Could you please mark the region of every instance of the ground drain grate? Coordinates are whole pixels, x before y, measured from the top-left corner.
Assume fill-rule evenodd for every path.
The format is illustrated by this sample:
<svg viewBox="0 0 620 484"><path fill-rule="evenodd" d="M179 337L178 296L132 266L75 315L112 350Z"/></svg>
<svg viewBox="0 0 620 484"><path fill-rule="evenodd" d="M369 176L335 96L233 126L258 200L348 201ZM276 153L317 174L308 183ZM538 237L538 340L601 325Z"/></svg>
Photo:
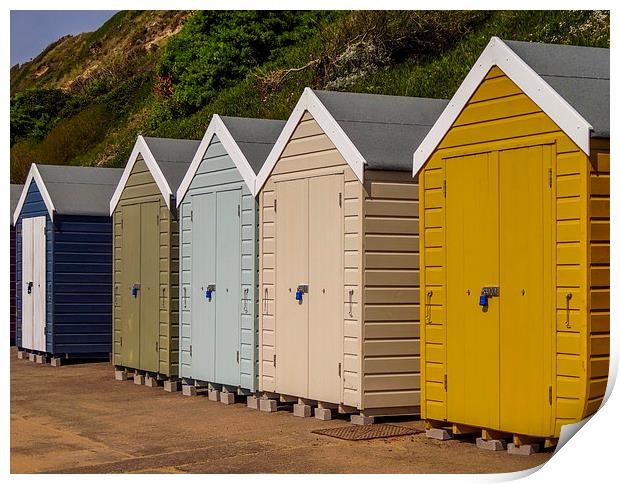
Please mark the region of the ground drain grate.
<svg viewBox="0 0 620 484"><path fill-rule="evenodd" d="M353 441L374 439L379 438L389 438L420 433L420 431L405 427L387 424L373 424L371 425L354 425L342 427L314 430L312 433L323 435L340 439Z"/></svg>

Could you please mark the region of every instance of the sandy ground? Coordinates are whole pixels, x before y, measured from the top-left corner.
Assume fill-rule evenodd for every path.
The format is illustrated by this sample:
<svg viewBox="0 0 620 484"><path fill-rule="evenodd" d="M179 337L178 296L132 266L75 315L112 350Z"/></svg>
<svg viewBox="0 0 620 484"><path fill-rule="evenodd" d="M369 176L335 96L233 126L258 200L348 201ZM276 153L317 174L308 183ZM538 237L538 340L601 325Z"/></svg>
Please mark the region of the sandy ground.
<svg viewBox="0 0 620 484"><path fill-rule="evenodd" d="M531 468L547 461L552 454L547 452L525 457L480 450L469 440L440 442L427 439L423 433L404 437L353 442L312 434L311 430L350 425L345 418L325 422L311 418L301 419L284 410L271 415L249 409L243 404L228 406L210 401L204 396L189 397L164 392L162 388L151 388L114 380L113 367L108 363L74 364L57 368L16 359L16 350L11 349L11 473L153 473L475 473L508 472ZM421 421L392 419L387 422L423 430Z"/></svg>

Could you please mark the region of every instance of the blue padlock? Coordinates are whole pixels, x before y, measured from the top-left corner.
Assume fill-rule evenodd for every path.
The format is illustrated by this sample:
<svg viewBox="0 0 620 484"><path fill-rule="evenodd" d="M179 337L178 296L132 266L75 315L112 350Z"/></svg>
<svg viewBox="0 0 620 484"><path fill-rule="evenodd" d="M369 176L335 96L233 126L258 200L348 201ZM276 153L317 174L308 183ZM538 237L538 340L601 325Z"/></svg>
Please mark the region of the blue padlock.
<svg viewBox="0 0 620 484"><path fill-rule="evenodd" d="M297 290L295 294L295 300L298 301L302 301L303 293L301 290Z"/></svg>
<svg viewBox="0 0 620 484"><path fill-rule="evenodd" d="M134 298L138 297L137 296L137 292L138 290L136 286L134 286L133 288L132 286L131 293Z"/></svg>
<svg viewBox="0 0 620 484"><path fill-rule="evenodd" d="M479 298L479 305L483 307L487 307L488 305L488 296L485 294L481 294Z"/></svg>
<svg viewBox="0 0 620 484"><path fill-rule="evenodd" d="M211 289L207 289L205 292L205 296L210 303L212 299L212 291Z"/></svg>

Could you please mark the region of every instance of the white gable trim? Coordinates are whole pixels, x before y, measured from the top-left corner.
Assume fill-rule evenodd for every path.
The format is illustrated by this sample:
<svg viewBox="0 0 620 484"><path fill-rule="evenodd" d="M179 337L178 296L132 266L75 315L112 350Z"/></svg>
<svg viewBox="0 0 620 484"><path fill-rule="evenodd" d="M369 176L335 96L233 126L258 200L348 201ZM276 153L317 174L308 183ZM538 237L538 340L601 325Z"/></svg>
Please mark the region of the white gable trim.
<svg viewBox="0 0 620 484"><path fill-rule="evenodd" d="M588 155L590 147L590 133L593 128L582 116L541 77L498 37L492 37L485 49L474 65L445 109L414 154L413 159L413 176L417 174L440 143L467 103L493 66L497 66L560 127L575 144Z"/></svg>
<svg viewBox="0 0 620 484"><path fill-rule="evenodd" d="M112 215L119 201L123 191L126 185L132 170L140 153L150 171L165 201L168 208L172 210L171 202L172 192L158 164L150 150L146 142L142 136L139 134L122 176L110 201L110 215Z"/></svg>
<svg viewBox="0 0 620 484"><path fill-rule="evenodd" d="M363 183L364 175L364 168L366 161L353 143L312 90L306 87L271 151L265 163L256 178L255 194L260 191L278 161L305 111L310 113L350 166L359 180Z"/></svg>
<svg viewBox="0 0 620 484"><path fill-rule="evenodd" d="M53 203L46 186L35 163L32 164L13 215L13 226L17 223L20 214L24 204L32 181L34 180L46 206L51 219L53 222L56 210Z"/></svg>
<svg viewBox="0 0 620 484"><path fill-rule="evenodd" d="M176 195L176 201L177 207L179 207L189 188L195 176L212 141L214 136L217 136L219 140L234 163L253 196L255 196L255 182L256 176L254 172L246 158L243 154L236 141L225 125L222 119L218 114L214 114L210 123L194 156L189 168L178 189Z"/></svg>

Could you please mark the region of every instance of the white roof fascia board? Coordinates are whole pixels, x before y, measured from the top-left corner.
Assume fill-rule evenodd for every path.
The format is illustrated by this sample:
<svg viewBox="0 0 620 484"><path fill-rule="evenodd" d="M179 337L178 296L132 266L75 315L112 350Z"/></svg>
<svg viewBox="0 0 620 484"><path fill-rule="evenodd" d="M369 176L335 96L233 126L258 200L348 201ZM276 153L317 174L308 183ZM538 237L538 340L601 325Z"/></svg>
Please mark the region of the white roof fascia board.
<svg viewBox="0 0 620 484"><path fill-rule="evenodd" d="M171 204L172 192L157 162L151 152L146 142L140 134L137 139L129 159L122 176L110 201L110 215L112 215L119 201L134 166L137 160L138 155L141 154L163 197L168 208L172 209Z"/></svg>
<svg viewBox="0 0 620 484"><path fill-rule="evenodd" d="M243 179L253 196L255 196L255 180L256 176L245 156L242 152L234 138L225 125L222 119L218 114L214 114L211 121L188 170L177 192L176 201L177 207L179 207L193 179L203 160L203 158L211 143L216 135L240 173Z"/></svg>
<svg viewBox="0 0 620 484"><path fill-rule="evenodd" d="M326 134L355 173L361 183L364 179L364 168L366 161L338 123L310 88L305 88L299 100L270 153L265 163L256 178L255 194L259 192L279 159L304 113L308 111Z"/></svg>
<svg viewBox="0 0 620 484"><path fill-rule="evenodd" d="M39 171L35 163L32 163L31 167L13 215L13 225L16 224L26 199L32 180L34 180L45 204L52 221L54 220L54 216L56 211L51 198Z"/></svg>
<svg viewBox="0 0 620 484"><path fill-rule="evenodd" d="M591 124L586 120L560 95L510 48L497 36L492 38L460 86L451 100L414 154L413 159L413 176L417 174L440 143L443 138L462 111L491 68L497 66L568 135L582 151L589 156Z"/></svg>
<svg viewBox="0 0 620 484"><path fill-rule="evenodd" d="M199 146L185 175L177 191L176 198L176 205L179 207L202 161L203 157L211 142L216 130L215 114L208 126Z"/></svg>

